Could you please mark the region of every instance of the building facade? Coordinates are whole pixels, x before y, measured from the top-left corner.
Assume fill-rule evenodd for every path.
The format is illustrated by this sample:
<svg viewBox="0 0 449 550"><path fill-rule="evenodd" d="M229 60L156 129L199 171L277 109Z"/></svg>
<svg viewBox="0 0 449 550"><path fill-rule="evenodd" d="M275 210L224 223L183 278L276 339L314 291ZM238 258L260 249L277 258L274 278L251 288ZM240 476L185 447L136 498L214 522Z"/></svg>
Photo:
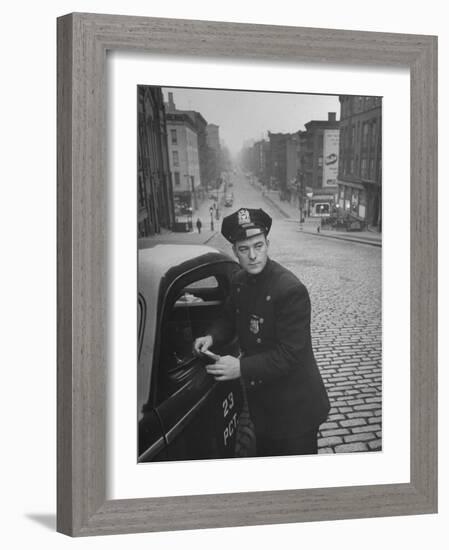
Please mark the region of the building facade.
<svg viewBox="0 0 449 550"><path fill-rule="evenodd" d="M337 181L339 158L339 130L340 124L336 119L336 113L330 112L327 120L313 120L305 124L305 131L299 132L300 152L300 177L302 186L306 189L310 189L309 198L308 215L330 214L335 206L338 189Z"/></svg>
<svg viewBox="0 0 449 550"><path fill-rule="evenodd" d="M219 126L215 124L208 124L206 129L207 135L207 145L212 149L219 153L220 149L220 147Z"/></svg>
<svg viewBox="0 0 449 550"><path fill-rule="evenodd" d="M143 237L158 233L164 228L172 229L175 219L173 194L168 154L165 112L161 88L152 86L138 86L138 214L138 236Z"/></svg>
<svg viewBox="0 0 449 550"><path fill-rule="evenodd" d="M297 178L300 164L299 147L299 138L298 133L291 134L287 133L274 133L268 132L269 142L269 152L267 162L268 181L270 187L278 189L282 200L290 200L292 185Z"/></svg>
<svg viewBox="0 0 449 550"><path fill-rule="evenodd" d="M255 143L251 150L252 155L251 162L251 167L250 169L263 184L267 185L268 180L267 176L268 170L268 166L270 155L270 151L269 142L265 140L260 140Z"/></svg>
<svg viewBox="0 0 449 550"><path fill-rule="evenodd" d="M221 161L221 148L220 141L219 126L215 124L208 124L206 130L206 141L208 149L208 172L210 175L211 181L214 181L217 187L223 169Z"/></svg>
<svg viewBox="0 0 449 550"><path fill-rule="evenodd" d="M201 183L197 131L194 123L189 115L181 111L176 111L167 113L166 117L168 141L168 147L170 167L172 178L175 207L176 215L186 214L189 208L195 210L202 199Z"/></svg>
<svg viewBox="0 0 449 550"><path fill-rule="evenodd" d="M372 226L381 232L382 221L382 98L366 96L340 96L341 112L340 139L340 160L338 176L338 205L341 213L359 221L364 225Z"/></svg>
<svg viewBox="0 0 449 550"><path fill-rule="evenodd" d="M204 118L201 113L193 110L180 110L176 108L172 92L168 92L168 101L166 104L166 112L169 114L187 114L192 121L195 127L197 136L198 152L200 176L200 182L206 193L209 187L214 185L219 169L214 166L215 156L211 150L207 142L207 131L208 123Z"/></svg>

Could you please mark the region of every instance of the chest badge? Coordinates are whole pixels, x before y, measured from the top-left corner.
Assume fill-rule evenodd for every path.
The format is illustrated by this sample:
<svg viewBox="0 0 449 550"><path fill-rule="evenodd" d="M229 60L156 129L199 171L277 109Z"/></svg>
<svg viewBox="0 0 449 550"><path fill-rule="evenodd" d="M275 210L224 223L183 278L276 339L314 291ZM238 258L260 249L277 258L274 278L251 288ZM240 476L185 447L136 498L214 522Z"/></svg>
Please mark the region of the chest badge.
<svg viewBox="0 0 449 550"><path fill-rule="evenodd" d="M250 318L249 330L254 334L258 334L260 330L260 326L263 322L263 319L256 315L252 314Z"/></svg>

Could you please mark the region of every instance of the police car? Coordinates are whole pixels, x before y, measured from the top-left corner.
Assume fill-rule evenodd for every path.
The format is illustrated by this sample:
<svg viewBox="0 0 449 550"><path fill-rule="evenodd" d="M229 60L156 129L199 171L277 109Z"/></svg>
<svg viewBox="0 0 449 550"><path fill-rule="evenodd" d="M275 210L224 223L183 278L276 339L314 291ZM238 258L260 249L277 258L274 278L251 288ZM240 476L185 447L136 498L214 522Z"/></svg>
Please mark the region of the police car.
<svg viewBox="0 0 449 550"><path fill-rule="evenodd" d="M212 247L191 245L166 245L139 250L138 271L138 462L223 458L234 457L238 421L243 403L240 381L217 382L206 372L205 365L214 360L206 356L194 356L192 345L196 337L204 335L213 320L219 316L230 288L231 275L239 266L230 257ZM238 338L234 334L223 346L212 348L213 352L220 355L238 355Z"/></svg>

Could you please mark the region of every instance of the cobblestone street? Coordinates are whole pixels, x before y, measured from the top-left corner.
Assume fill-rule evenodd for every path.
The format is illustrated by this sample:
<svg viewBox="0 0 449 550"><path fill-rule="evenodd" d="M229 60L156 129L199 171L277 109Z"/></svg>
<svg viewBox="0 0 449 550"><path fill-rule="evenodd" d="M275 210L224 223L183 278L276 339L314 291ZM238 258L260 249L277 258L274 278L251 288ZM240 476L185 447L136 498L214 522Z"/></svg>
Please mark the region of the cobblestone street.
<svg viewBox="0 0 449 550"><path fill-rule="evenodd" d="M319 437L319 453L332 453L378 451L382 449L382 407L381 280L381 247L332 238L321 237L301 231L297 220L285 217L272 201L263 197L259 189L251 186L242 178L234 187L235 202L232 208L222 210L222 215L226 215L243 206L261 207L273 217L273 225L270 234L270 256L295 273L305 284L309 291L312 308L312 337L315 356L328 391L331 407L327 422L321 425ZM232 254L231 246L219 233L220 221L213 232L208 230L201 234L169 235L161 236L157 239L166 242L203 242ZM203 204L203 210L207 213L208 206Z"/></svg>
<svg viewBox="0 0 449 550"><path fill-rule="evenodd" d="M381 451L382 443L381 298L381 248L358 243L327 238L318 238L314 235L301 232L296 221L284 217L267 203L257 190L241 182L236 191L235 208L250 204L254 207L263 207L273 218L273 226L270 236L270 256L295 273L305 284L309 291L312 307L312 333L314 352L331 401L331 410L327 422L320 427L319 453L370 451ZM207 243L231 252L229 244L218 234Z"/></svg>
<svg viewBox="0 0 449 550"><path fill-rule="evenodd" d="M287 220L278 220L274 223L271 238L271 257L293 271L306 285L309 291L312 305L312 336L315 355L331 401L331 410L327 422L320 427L319 453L368 451L381 450L382 442L381 309L381 249L366 245L317 237L299 232L297 226ZM222 248L228 247L217 234L209 243Z"/></svg>
<svg viewBox="0 0 449 550"><path fill-rule="evenodd" d="M312 306L312 333L315 355L328 391L332 408L327 422L321 426L320 452L345 452L375 450L381 450L381 396L382 388L381 363L381 249L359 244L340 242L330 239L316 239L311 235L299 234L282 246L276 246L273 256L299 276L309 289Z"/></svg>

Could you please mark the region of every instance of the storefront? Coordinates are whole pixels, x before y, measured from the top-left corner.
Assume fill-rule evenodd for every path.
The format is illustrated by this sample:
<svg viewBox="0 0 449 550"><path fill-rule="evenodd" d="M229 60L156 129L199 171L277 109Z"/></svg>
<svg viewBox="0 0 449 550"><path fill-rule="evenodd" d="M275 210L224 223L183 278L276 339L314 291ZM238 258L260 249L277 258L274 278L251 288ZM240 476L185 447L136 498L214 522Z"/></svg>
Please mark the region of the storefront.
<svg viewBox="0 0 449 550"><path fill-rule="evenodd" d="M320 193L313 193L309 205L309 215L313 217L329 217L335 213L336 205L336 192L332 191L324 194L321 190Z"/></svg>
<svg viewBox="0 0 449 550"><path fill-rule="evenodd" d="M361 184L344 182L339 182L338 202L338 206L340 214L353 216L361 221L366 222L367 218L367 194L365 189Z"/></svg>

